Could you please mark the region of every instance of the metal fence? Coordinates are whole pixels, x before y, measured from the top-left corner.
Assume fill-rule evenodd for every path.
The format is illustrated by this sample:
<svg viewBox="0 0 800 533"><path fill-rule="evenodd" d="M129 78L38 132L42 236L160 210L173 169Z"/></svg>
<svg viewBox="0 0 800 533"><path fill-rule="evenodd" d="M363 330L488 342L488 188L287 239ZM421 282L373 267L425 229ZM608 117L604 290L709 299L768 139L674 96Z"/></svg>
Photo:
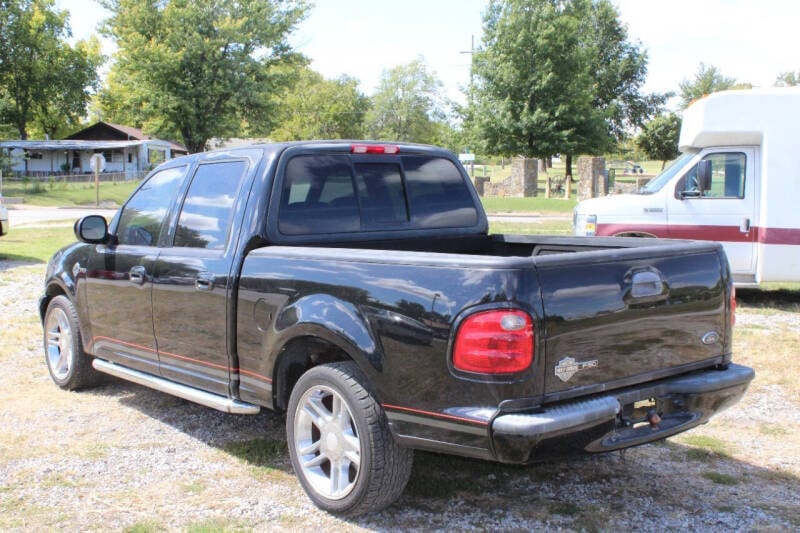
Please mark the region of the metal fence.
<svg viewBox="0 0 800 533"><path fill-rule="evenodd" d="M95 177L93 173L81 174L67 174L55 172L40 172L16 173L4 176L4 181L9 182L18 183L22 182L31 183L94 183ZM119 182L141 180L146 175L148 171L104 172L99 174L99 180L102 182Z"/></svg>

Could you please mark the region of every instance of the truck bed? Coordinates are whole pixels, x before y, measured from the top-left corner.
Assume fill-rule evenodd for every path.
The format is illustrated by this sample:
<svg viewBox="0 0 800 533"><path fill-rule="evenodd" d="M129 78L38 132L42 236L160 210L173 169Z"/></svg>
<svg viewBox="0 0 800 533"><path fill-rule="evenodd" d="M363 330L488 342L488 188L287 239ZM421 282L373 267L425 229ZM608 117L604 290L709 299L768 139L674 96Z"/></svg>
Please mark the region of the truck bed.
<svg viewBox="0 0 800 533"><path fill-rule="evenodd" d="M352 329L341 334L353 347L375 336L379 341L364 354L388 402L425 402L428 409L458 405L496 408L504 400L523 398L527 408L723 364L730 360L730 331L725 319L729 296L727 266L719 244L641 239L491 235L437 240L428 239L335 243L316 248L276 246L255 250L246 257L242 272L239 308L239 365L258 373L274 364L264 358L282 335L265 335L254 327L252 316L260 311L273 318L266 331L280 332L305 320L324 321L326 317L312 316L316 308L339 308L342 315L332 319L348 323ZM499 302L526 310L535 317L536 359L530 375L480 384L484 380L467 375L453 382L447 356L451 337L461 319L457 312ZM272 397L271 385L252 390L243 376L241 389L246 400L269 404ZM441 384L423 400L417 392L429 382Z"/></svg>

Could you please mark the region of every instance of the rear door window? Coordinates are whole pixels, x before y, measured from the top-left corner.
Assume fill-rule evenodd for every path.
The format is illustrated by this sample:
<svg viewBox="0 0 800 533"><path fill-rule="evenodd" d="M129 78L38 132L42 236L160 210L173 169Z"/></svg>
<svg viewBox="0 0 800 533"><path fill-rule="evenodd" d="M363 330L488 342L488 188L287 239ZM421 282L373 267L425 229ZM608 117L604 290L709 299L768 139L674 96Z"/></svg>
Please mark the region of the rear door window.
<svg viewBox="0 0 800 533"><path fill-rule="evenodd" d="M199 166L193 178L182 207L173 246L215 249L224 249L229 234L234 203L242 180L248 167L247 161L242 160L223 162L207 163Z"/></svg>

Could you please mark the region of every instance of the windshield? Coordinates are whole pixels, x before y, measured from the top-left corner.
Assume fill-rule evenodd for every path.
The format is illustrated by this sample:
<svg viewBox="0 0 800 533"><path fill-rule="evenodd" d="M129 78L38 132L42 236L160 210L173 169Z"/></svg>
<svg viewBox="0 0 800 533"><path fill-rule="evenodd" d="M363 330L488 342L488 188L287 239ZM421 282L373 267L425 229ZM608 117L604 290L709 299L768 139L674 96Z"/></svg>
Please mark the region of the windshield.
<svg viewBox="0 0 800 533"><path fill-rule="evenodd" d="M640 194L653 194L657 192L679 172L687 161L692 158L695 154L691 152L688 152L683 154L674 160L656 177L650 181L637 192Z"/></svg>

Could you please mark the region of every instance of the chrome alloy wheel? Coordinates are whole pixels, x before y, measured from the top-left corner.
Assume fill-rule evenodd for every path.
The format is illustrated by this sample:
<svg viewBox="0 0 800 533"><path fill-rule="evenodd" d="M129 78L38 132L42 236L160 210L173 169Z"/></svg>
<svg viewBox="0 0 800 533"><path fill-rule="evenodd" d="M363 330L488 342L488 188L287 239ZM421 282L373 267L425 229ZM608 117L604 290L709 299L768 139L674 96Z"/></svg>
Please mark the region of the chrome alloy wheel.
<svg viewBox="0 0 800 533"><path fill-rule="evenodd" d="M303 475L319 495L332 500L338 500L344 498L354 489L359 473L361 461L361 445L350 409L343 397L332 388L322 385L316 385L305 392L298 402L294 426L294 445Z"/></svg>
<svg viewBox="0 0 800 533"><path fill-rule="evenodd" d="M51 310L47 316L45 327L46 331L46 352L49 366L53 376L59 380L65 380L68 376L72 366L74 358L73 349L73 334L67 315L64 310L59 307L51 308Z"/></svg>

